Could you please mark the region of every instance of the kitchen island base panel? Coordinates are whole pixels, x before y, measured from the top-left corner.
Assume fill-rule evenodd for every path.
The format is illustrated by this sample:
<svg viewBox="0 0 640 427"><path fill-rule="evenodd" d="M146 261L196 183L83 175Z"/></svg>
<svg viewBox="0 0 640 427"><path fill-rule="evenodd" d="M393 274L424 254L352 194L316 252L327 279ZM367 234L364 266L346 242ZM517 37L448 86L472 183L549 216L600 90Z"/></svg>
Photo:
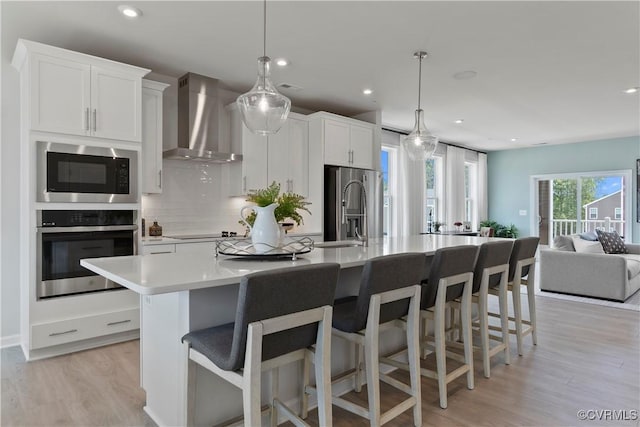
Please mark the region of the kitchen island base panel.
<svg viewBox="0 0 640 427"><path fill-rule="evenodd" d="M239 285L232 285L155 295L142 296L142 333L141 337L142 383L147 395L146 413L159 425L180 425L185 416L186 367L182 336L191 331L233 322L235 317ZM239 389L198 366L196 372L195 425L212 425L242 415L242 394ZM292 408L300 408L302 363L294 363L280 368L280 399ZM354 345L334 336L331 345L332 376L353 368ZM361 268L349 268L341 272L338 288L342 294L360 283L353 278L359 279ZM401 337L383 335L382 353L390 352L406 345ZM266 404L271 384L270 373L264 372L262 382L263 403ZM345 394L354 387L343 383L342 387L333 389L333 394ZM317 402L313 396L309 405L314 408Z"/></svg>

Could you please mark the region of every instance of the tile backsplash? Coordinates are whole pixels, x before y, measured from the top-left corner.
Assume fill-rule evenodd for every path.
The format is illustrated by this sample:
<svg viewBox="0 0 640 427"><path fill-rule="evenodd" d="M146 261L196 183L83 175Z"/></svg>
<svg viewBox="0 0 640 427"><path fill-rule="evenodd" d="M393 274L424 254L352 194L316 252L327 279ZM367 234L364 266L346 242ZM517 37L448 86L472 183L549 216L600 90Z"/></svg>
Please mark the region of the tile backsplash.
<svg viewBox="0 0 640 427"><path fill-rule="evenodd" d="M164 235L180 234L218 233L223 230L228 231L234 231L244 235L244 228L238 223L240 208L248 203L241 197L229 197L226 187L227 179L223 174L223 165L177 160L165 160L163 162L163 192L159 194L142 195L142 215L145 219L148 227L155 219L162 226Z"/></svg>

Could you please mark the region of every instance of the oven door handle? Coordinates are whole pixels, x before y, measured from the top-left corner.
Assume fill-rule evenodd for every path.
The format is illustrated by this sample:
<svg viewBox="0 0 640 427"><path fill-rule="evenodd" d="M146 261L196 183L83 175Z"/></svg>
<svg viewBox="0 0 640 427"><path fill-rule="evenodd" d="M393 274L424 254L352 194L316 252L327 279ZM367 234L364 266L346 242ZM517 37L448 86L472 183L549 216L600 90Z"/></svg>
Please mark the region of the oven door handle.
<svg viewBox="0 0 640 427"><path fill-rule="evenodd" d="M120 231L135 230L138 228L137 225L113 225L109 226L87 226L65 227L37 227L37 232L45 234L46 233L77 232L93 232L116 231Z"/></svg>

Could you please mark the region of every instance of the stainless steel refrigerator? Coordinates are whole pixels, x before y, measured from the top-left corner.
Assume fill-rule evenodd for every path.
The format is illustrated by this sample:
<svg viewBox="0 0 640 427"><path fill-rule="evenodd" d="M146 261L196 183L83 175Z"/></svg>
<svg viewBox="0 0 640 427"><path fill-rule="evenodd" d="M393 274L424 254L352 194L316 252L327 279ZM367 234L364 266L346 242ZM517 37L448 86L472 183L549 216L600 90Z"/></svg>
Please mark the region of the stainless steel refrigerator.
<svg viewBox="0 0 640 427"><path fill-rule="evenodd" d="M324 240L329 241L356 239L358 234L363 235L364 224L367 223L367 234L369 238L381 237L383 228L382 216L383 204L383 197L382 174L378 171L332 166L325 166L324 173ZM366 222L364 216L365 211L367 215ZM366 198L366 210L364 203Z"/></svg>

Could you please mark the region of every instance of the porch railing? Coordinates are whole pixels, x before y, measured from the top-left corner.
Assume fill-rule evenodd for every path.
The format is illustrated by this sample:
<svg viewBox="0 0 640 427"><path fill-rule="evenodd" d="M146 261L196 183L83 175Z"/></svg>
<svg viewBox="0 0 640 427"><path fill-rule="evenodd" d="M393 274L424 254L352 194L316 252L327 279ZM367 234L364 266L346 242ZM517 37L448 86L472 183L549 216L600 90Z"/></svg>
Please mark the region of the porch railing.
<svg viewBox="0 0 640 427"><path fill-rule="evenodd" d="M600 220L585 220L581 221L581 226L579 231L577 220L565 219L554 219L552 222L553 238L559 235L567 235L587 232L590 231L594 231L598 229L611 231L616 230L620 235L624 235L625 221L623 220L608 220L604 219Z"/></svg>

